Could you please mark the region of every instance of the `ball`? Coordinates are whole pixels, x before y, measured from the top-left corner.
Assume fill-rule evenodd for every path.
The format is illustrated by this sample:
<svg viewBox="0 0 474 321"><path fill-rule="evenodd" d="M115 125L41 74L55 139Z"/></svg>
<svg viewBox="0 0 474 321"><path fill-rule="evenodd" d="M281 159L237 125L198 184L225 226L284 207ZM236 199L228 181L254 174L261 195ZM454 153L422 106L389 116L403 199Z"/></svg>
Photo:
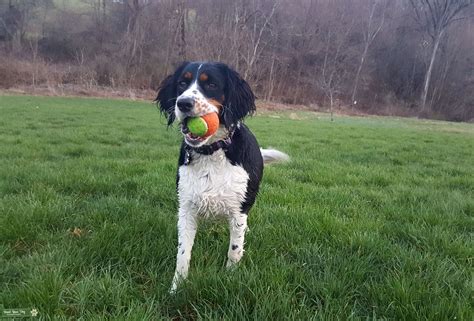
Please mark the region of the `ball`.
<svg viewBox="0 0 474 321"><path fill-rule="evenodd" d="M201 117L190 117L187 122L187 126L190 132L195 135L198 136L204 136L207 132L208 128L207 124L203 118Z"/></svg>
<svg viewBox="0 0 474 321"><path fill-rule="evenodd" d="M200 117L193 117L189 118L187 122L187 126L190 132L195 135L201 137L207 137L212 135L218 130L219 124L219 118L217 113L210 113Z"/></svg>

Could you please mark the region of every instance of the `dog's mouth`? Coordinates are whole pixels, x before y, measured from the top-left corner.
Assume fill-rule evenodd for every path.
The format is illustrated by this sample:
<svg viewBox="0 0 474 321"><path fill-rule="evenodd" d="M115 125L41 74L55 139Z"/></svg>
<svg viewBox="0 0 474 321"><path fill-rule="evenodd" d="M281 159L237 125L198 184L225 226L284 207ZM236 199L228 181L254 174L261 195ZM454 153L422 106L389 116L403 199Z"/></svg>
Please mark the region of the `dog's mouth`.
<svg viewBox="0 0 474 321"><path fill-rule="evenodd" d="M187 143L191 145L198 145L203 142L208 138L206 137L202 137L192 134L188 128L186 124L188 119L186 117L181 124L181 131L184 136Z"/></svg>

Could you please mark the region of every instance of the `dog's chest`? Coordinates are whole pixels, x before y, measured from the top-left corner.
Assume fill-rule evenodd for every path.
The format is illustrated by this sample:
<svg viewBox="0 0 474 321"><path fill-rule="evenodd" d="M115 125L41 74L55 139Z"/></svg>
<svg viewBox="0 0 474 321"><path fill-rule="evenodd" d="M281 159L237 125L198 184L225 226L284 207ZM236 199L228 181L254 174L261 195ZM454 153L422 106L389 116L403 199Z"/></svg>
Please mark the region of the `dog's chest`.
<svg viewBox="0 0 474 321"><path fill-rule="evenodd" d="M180 206L191 207L197 214L202 216L217 215L229 215L240 213L241 205L245 199L249 176L242 166L236 165L232 165L225 155L223 151L219 150L212 155L194 155L191 164L180 166L179 173L178 193Z"/></svg>

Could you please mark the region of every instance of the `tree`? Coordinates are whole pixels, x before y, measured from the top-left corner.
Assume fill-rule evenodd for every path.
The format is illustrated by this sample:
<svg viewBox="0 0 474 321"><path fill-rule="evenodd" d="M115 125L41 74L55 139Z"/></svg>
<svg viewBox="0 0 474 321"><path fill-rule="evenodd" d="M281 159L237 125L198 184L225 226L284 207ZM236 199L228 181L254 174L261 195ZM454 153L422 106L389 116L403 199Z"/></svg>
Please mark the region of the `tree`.
<svg viewBox="0 0 474 321"><path fill-rule="evenodd" d="M263 43L263 36L265 31L270 28L269 26L272 19L279 4L279 1L275 1L272 6L270 12L266 14L260 10L256 10L252 14L253 22L250 26L252 31L248 33L248 38L247 42L248 44L246 52L241 56L245 62L245 68L243 74L244 79L247 79L252 72L255 64L257 62L265 48L266 43Z"/></svg>
<svg viewBox="0 0 474 321"><path fill-rule="evenodd" d="M416 20L422 31L428 34L432 40L432 50L428 68L425 75L424 84L421 96L421 112L425 112L427 98L430 85L433 68L440 43L449 26L455 22L467 18L461 14L463 14L469 6L473 5L473 0L409 0L414 12Z"/></svg>
<svg viewBox="0 0 474 321"><path fill-rule="evenodd" d="M386 3L382 3L382 11L381 16L378 22L376 21L375 12L378 4L383 1L377 0L373 0L369 10L367 21L367 25L363 33L364 48L362 53L360 59L359 65L355 77L354 84L352 92L351 101L352 105L356 103L356 96L360 75L368 53L369 48L379 33L383 26L385 19L385 15Z"/></svg>
<svg viewBox="0 0 474 321"><path fill-rule="evenodd" d="M341 90L342 83L348 71L347 68L346 61L349 57L346 53L350 51L348 41L350 33L354 25L354 20L348 17L345 11L333 17L330 20L338 22L330 22L327 27L324 37L325 47L323 50L324 57L322 65L320 68L320 75L318 81L319 87L324 93L329 100L330 106L331 122L333 119L334 104L337 97Z"/></svg>
<svg viewBox="0 0 474 321"><path fill-rule="evenodd" d="M0 87L15 86L23 84L42 86L78 85L82 87L111 86L117 89L154 90L180 61L221 61L230 65L249 81L256 95L263 100L309 106L314 109L336 109L345 106L370 112L438 117L453 120L474 120L474 19L463 19L474 14L473 0L177 0L0 0ZM421 114L422 101L426 108Z"/></svg>

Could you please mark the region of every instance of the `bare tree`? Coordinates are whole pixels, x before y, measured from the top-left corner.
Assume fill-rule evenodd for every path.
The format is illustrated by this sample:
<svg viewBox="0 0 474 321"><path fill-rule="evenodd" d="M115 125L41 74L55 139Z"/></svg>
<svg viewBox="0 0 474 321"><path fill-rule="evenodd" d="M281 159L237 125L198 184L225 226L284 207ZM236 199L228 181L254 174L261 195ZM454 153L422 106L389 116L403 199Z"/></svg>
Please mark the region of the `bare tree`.
<svg viewBox="0 0 474 321"><path fill-rule="evenodd" d="M93 13L92 18L96 27L97 39L100 46L102 46L105 38L105 32L107 16L107 0L82 0L89 5Z"/></svg>
<svg viewBox="0 0 474 321"><path fill-rule="evenodd" d="M428 34L432 40L432 49L429 64L425 75L424 84L421 96L421 111L425 112L427 98L430 85L433 68L440 43L447 29L454 22L467 18L461 15L466 11L467 8L473 4L473 0L410 0L410 3L413 9L417 23L418 23L422 31Z"/></svg>
<svg viewBox="0 0 474 321"><path fill-rule="evenodd" d="M353 26L353 20L347 22L345 12L337 17L341 24L330 24L326 32L325 39L324 59L321 68L321 73L318 81L319 85L329 100L330 104L330 110L331 122L333 119L334 104L338 94L340 93L340 88L342 81L346 74L347 70L344 65L345 59L348 57L342 53L347 50L347 40Z"/></svg>
<svg viewBox="0 0 474 321"><path fill-rule="evenodd" d="M279 5L279 1L275 1L268 14L264 14L257 10L252 13L253 22L252 26L252 30L249 34L249 44L248 49L245 55L241 55L244 59L246 67L243 74L244 78L248 78L256 62L261 55L265 47L264 39L263 37L264 33L269 27L270 22L275 13L275 11ZM263 19L263 25L258 23Z"/></svg>
<svg viewBox="0 0 474 321"><path fill-rule="evenodd" d="M295 79L295 90L293 90L293 96L291 100L292 103L297 103L300 96L301 86L303 76L303 72L306 66L305 62L305 58L316 52L320 48L316 48L315 41L316 37L319 36L320 30L319 26L314 22L317 8L316 7L315 0L310 0L307 6L302 5L302 9L304 10L304 17L300 26L297 26L295 32L291 36L296 40L293 46L295 48L290 52L293 58L296 72L293 75Z"/></svg>
<svg viewBox="0 0 474 321"><path fill-rule="evenodd" d="M38 72L39 67L38 64L38 41L39 40L35 39L33 40L29 40L29 44L31 52L32 58L32 85L35 89L38 81Z"/></svg>
<svg viewBox="0 0 474 321"><path fill-rule="evenodd" d="M149 4L147 0L128 0L126 3L128 15L128 21L127 28L122 40L123 45L122 50L124 56L126 60L126 66L128 77L129 87L131 87L131 82L135 75L136 71L132 67L142 63L143 49L145 41L145 19L143 19L145 7Z"/></svg>
<svg viewBox="0 0 474 321"><path fill-rule="evenodd" d="M474 63L471 56L474 51L474 19L464 19L474 12L471 0L219 0L78 0L89 5L73 10L67 1L41 0L0 0L0 86L13 86L24 83L33 86L70 84L89 87L112 86L117 89L142 90L154 89L180 60L217 60L231 65L250 81L254 91L261 99L294 104L309 104L315 108L327 106L330 111L366 96L371 98L351 108L364 108L365 112L416 114L460 120L474 119ZM36 61L36 70L32 68L31 60ZM405 19L410 15L417 19Z"/></svg>
<svg viewBox="0 0 474 321"><path fill-rule="evenodd" d="M383 26L385 20L385 16L386 2L383 0L372 0L367 20L367 25L363 33L364 48L362 53L360 59L359 65L355 76L351 99L351 104L356 104L356 95L358 87L359 80L362 69L366 60L369 48L379 33ZM380 4L382 8L382 12L378 22L376 20L375 14L377 7Z"/></svg>
<svg viewBox="0 0 474 321"><path fill-rule="evenodd" d="M180 37L179 46L179 54L178 54L182 61L186 61L186 29L187 11L185 5L184 0L180 0L178 7L179 23L178 21L179 27L179 33Z"/></svg>

